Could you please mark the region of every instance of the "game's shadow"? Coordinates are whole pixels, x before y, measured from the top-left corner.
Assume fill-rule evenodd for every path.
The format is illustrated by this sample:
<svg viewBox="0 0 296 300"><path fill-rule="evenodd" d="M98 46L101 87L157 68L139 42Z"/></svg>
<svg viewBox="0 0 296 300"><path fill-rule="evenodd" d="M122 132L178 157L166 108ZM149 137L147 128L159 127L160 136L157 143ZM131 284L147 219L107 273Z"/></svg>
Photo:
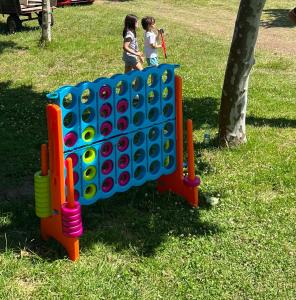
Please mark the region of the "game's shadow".
<svg viewBox="0 0 296 300"><path fill-rule="evenodd" d="M198 209L192 209L179 197L169 193L159 194L156 190L155 183L148 183L139 188L133 188L124 194L118 194L110 199L87 207L83 207L83 216L84 233L80 240L81 253L91 251L98 243L111 246L112 251L119 252L129 250L132 255L143 256L153 256L166 240L173 236L179 239L186 239L201 236L218 234L222 229L216 224L200 220L200 210L208 207L203 205ZM43 259L51 261L66 257L66 252L55 240L41 241L39 234L39 220L34 213L34 199L20 200L7 199L1 202L1 218L5 221L0 223L0 252L12 251L20 255L25 254L33 259ZM200 197L203 204L203 195L200 192Z"/></svg>

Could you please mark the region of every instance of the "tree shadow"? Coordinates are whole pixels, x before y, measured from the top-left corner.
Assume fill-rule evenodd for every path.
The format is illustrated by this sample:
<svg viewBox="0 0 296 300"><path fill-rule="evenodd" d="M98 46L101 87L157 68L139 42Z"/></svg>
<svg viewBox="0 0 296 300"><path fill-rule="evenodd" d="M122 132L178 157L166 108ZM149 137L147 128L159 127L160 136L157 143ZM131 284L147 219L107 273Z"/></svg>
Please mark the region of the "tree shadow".
<svg viewBox="0 0 296 300"><path fill-rule="evenodd" d="M14 190L24 181L19 178L25 178L32 175L35 171L39 169L39 156L41 143L45 141L47 137L46 130L46 113L45 115L46 92L40 93L34 91L31 85L23 85L17 86L11 81L0 82L0 112L1 116L0 123L0 140L2 141L0 149L0 163L1 167L0 178L0 196L5 195L5 191Z"/></svg>
<svg viewBox="0 0 296 300"><path fill-rule="evenodd" d="M260 25L265 28L280 27L292 28L294 25L290 20L288 17L289 10L287 9L265 9L263 12L264 16L267 20L261 20L261 24Z"/></svg>
<svg viewBox="0 0 296 300"><path fill-rule="evenodd" d="M6 50L4 49L19 50L23 50L27 49L26 47L22 47L18 46L15 42L11 41L0 41L0 55Z"/></svg>
<svg viewBox="0 0 296 300"><path fill-rule="evenodd" d="M183 107L184 115L184 120L189 119L193 119L193 125L194 129L198 130L203 128L206 126L210 128L217 128L220 103L220 99L211 97L207 97L195 98L184 97L184 103Z"/></svg>
<svg viewBox="0 0 296 300"><path fill-rule="evenodd" d="M266 118L256 117L252 115L251 116L247 116L247 124L252 125L257 127L260 126L267 126L279 128L285 128L289 127L292 128L296 128L296 120L292 119L278 118L274 118L270 119Z"/></svg>

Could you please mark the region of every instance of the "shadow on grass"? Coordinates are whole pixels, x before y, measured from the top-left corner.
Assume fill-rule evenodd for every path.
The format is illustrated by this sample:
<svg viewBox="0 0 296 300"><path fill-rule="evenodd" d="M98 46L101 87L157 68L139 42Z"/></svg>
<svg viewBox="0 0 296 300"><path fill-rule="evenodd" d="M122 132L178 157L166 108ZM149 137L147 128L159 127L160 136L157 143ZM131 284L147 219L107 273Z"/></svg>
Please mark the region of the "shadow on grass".
<svg viewBox="0 0 296 300"><path fill-rule="evenodd" d="M46 103L45 93L39 93L34 91L30 85L15 85L10 81L0 82L0 112L1 116L0 123L0 140L2 141L0 149L0 163L1 167L0 178L0 197L4 195L6 190L16 190L22 183L27 176L32 176L35 171L39 169L39 162L40 144L45 141L47 137L46 130L45 102Z"/></svg>
<svg viewBox="0 0 296 300"><path fill-rule="evenodd" d="M261 26L265 28L280 27L291 28L295 25L289 20L288 15L289 10L287 9L267 9L263 11L264 15L264 17L267 17L267 20L262 20L261 22Z"/></svg>
<svg viewBox="0 0 296 300"><path fill-rule="evenodd" d="M277 118L273 118L271 119L258 117L252 116L248 116L247 119L247 124L252 125L257 127L260 126L266 126L280 128L285 128L289 127L292 128L296 128L296 119L292 120L294 119Z"/></svg>
<svg viewBox="0 0 296 300"><path fill-rule="evenodd" d="M22 26L20 30L20 32L29 32L33 31L40 30L40 26L27 26L23 24L22 25ZM6 23L2 22L0 22L0 34L3 35L9 35ZM40 32L41 34L41 31Z"/></svg>
<svg viewBox="0 0 296 300"><path fill-rule="evenodd" d="M119 194L106 201L87 207L83 207L83 215L84 233L81 239L81 252L86 251L99 243L111 246L113 250L119 252L127 250L135 255L148 257L153 256L159 247L171 236L181 239L185 239L195 236L202 236L218 234L221 230L218 225L200 221L200 209L191 209L180 197L167 193L161 195L155 192L155 183L148 183L140 188L134 188L123 194ZM26 253L35 253L31 256L32 260L41 258L51 261L63 258L66 252L55 240L43 241L39 239L39 220L34 214L34 204L32 199L28 201L8 200L2 202L1 214L2 216L0 240L0 251L13 251L17 254Z"/></svg>

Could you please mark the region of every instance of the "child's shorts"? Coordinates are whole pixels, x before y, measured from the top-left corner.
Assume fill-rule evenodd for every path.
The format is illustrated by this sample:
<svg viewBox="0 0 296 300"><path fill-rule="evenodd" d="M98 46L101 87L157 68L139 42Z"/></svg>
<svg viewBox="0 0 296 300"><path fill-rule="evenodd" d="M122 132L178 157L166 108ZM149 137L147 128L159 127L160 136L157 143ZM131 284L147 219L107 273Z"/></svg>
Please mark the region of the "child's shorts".
<svg viewBox="0 0 296 300"><path fill-rule="evenodd" d="M151 58L146 58L146 59L148 66L157 66L159 65L158 58L159 57L155 57Z"/></svg>
<svg viewBox="0 0 296 300"><path fill-rule="evenodd" d="M126 66L130 67L134 67L138 64L138 60L137 57L128 55L125 53L124 52L122 59L125 63Z"/></svg>

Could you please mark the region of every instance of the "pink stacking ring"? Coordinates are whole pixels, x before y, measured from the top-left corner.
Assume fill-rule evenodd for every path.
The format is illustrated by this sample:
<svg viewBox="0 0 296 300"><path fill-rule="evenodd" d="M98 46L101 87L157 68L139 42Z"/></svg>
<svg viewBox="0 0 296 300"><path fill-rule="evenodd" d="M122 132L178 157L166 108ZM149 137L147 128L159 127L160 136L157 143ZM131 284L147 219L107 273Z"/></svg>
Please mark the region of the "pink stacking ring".
<svg viewBox="0 0 296 300"><path fill-rule="evenodd" d="M124 113L128 108L128 102L125 100L124 99L120 100L117 104L117 111L121 113Z"/></svg>
<svg viewBox="0 0 296 300"><path fill-rule="evenodd" d="M78 231L69 233L64 232L64 235L71 238L75 238L80 237L83 233L83 228L81 224L81 227Z"/></svg>
<svg viewBox="0 0 296 300"><path fill-rule="evenodd" d="M127 118L123 117L122 116L119 120L118 118L117 124L117 128L122 131L126 129L127 129L128 125L128 121Z"/></svg>
<svg viewBox="0 0 296 300"><path fill-rule="evenodd" d="M102 187L103 192L108 192L113 188L114 184L114 182L112 178L110 177L106 178L103 182Z"/></svg>
<svg viewBox="0 0 296 300"><path fill-rule="evenodd" d="M119 141L118 142L118 146L117 146L119 151L123 152L124 151L128 148L129 143L129 139L126 137L121 137Z"/></svg>
<svg viewBox="0 0 296 300"><path fill-rule="evenodd" d="M112 108L110 104L105 103L105 104L102 105L100 110L100 114L101 116L106 118L110 116L112 111Z"/></svg>
<svg viewBox="0 0 296 300"><path fill-rule="evenodd" d="M75 221L79 219L81 219L81 213L79 213L77 214L68 216L64 215L62 215L62 218L63 222L70 222Z"/></svg>
<svg viewBox="0 0 296 300"><path fill-rule="evenodd" d="M105 175L109 174L112 170L113 168L113 164L112 160L107 160L103 163L102 168L102 173Z"/></svg>
<svg viewBox="0 0 296 300"><path fill-rule="evenodd" d="M112 153L113 149L112 143L108 142L107 142L103 144L101 148L101 154L103 157L107 157L108 156Z"/></svg>
<svg viewBox="0 0 296 300"><path fill-rule="evenodd" d="M109 85L105 85L101 87L99 91L99 94L100 98L104 99L108 99L111 95L111 87Z"/></svg>
<svg viewBox="0 0 296 300"><path fill-rule="evenodd" d="M63 204L62 209L62 214L66 216L70 216L78 214L82 213L81 212L81 207L79 202L75 201L74 202L74 208L68 208L66 203Z"/></svg>
<svg viewBox="0 0 296 300"><path fill-rule="evenodd" d="M64 139L64 143L67 147L71 147L74 146L75 142L76 144L77 139L77 135L73 132L69 132L69 133L65 135Z"/></svg>
<svg viewBox="0 0 296 300"><path fill-rule="evenodd" d="M121 173L118 180L119 184L119 185L124 186L128 183L130 179L130 175L129 172L125 171L126 172Z"/></svg>
<svg viewBox="0 0 296 300"><path fill-rule="evenodd" d="M100 130L102 135L105 136L109 135L111 133L112 129L112 124L109 122L105 122L101 125Z"/></svg>
<svg viewBox="0 0 296 300"><path fill-rule="evenodd" d="M82 221L80 216L79 219L71 221L65 220L64 219L62 220L63 226L68 227L72 227L80 225Z"/></svg>
<svg viewBox="0 0 296 300"><path fill-rule="evenodd" d="M189 187L195 187L200 185L200 181L201 182L199 177L198 176L194 176L196 177L192 180L191 181L187 175L185 178L184 176L184 184Z"/></svg>
<svg viewBox="0 0 296 300"><path fill-rule="evenodd" d="M120 169L123 169L127 167L129 163L130 159L128 155L126 154L125 154L121 156L118 161L118 165Z"/></svg>

